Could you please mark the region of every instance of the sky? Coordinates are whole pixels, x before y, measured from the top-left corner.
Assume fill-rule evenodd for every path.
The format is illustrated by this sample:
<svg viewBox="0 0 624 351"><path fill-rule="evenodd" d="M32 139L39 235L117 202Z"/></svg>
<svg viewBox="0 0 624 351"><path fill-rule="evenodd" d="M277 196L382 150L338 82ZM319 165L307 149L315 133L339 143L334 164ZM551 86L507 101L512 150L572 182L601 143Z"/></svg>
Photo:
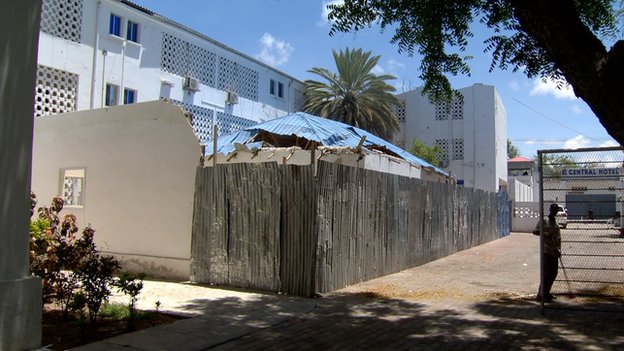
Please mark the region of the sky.
<svg viewBox="0 0 624 351"><path fill-rule="evenodd" d="M420 59L416 55L412 57L398 51L398 46L391 44L392 30L381 31L375 27L352 33L339 33L329 36L330 24L327 20L327 4L341 0L133 0L133 2L268 64L289 75L301 80L319 78L307 71L314 67L321 67L336 72L332 50L356 49L360 48L382 57L373 73L390 74L398 78L390 82L400 93L423 86L419 76ZM554 83L528 78L521 72L506 71L496 68L490 73L491 55L483 51L483 42L491 33L475 26L475 34L466 54L474 57L470 62L471 72L470 76L449 77L453 88L461 88L481 83L495 86L504 104L507 114L508 137L519 150L521 155L530 158L537 154L537 150L551 149L611 146L618 145L608 134L595 115L585 102L575 97L571 88L558 90Z"/></svg>

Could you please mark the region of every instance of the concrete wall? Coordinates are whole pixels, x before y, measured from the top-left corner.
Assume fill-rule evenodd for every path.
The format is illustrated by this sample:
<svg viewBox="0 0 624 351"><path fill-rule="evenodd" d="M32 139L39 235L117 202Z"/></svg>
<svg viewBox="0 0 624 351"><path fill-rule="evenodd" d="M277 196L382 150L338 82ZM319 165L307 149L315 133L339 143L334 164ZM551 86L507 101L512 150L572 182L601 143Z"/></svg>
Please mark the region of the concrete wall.
<svg viewBox="0 0 624 351"><path fill-rule="evenodd" d="M144 103L38 118L35 124L35 138L33 156L33 190L39 198L39 205L49 204L51 198L61 192L61 170L65 168L84 168L86 173L84 195L85 207L67 207L64 211L77 214L80 225L91 224L96 231L95 240L100 249L121 258L126 269L146 272L148 276L175 279L189 279L190 237L194 191L195 169L201 157L198 141L180 108L162 101Z"/></svg>
<svg viewBox="0 0 624 351"><path fill-rule="evenodd" d="M3 3L0 19L0 121L0 200L0 350L20 350L38 348L41 343L41 322L42 300L40 280L29 275L29 221L30 203L29 196L33 122L34 81L35 81L37 49L37 34L39 26L40 1L13 1Z"/></svg>
<svg viewBox="0 0 624 351"><path fill-rule="evenodd" d="M144 12L114 0L91 1L85 0L83 4L81 44L40 32L39 64L53 67L78 74L79 78L78 101L78 110L104 107L103 100L106 82L120 86L121 93L125 87L137 90L138 102L152 101L161 98L168 98L256 121L272 119L295 111L295 95L303 93L303 83L254 59L182 26ZM163 32L216 54L217 58L226 58L258 72L259 78L259 92L257 101L239 97L239 103L232 105L226 104L227 92L201 83L199 91L193 93L183 90L184 77L161 70L161 57ZM123 34L127 19L139 24L139 44L108 33L110 13L121 16ZM269 83L270 79L283 83L285 91L283 99L269 93Z"/></svg>
<svg viewBox="0 0 624 351"><path fill-rule="evenodd" d="M514 201L512 223L512 232L524 232L531 233L535 227L539 220L540 216L539 205L539 201L526 202Z"/></svg>
<svg viewBox="0 0 624 351"><path fill-rule="evenodd" d="M448 166L443 168L451 173L459 180L463 180L465 186L490 191L498 191L500 186L505 186L507 182L507 154L506 150L507 138L506 111L494 86L476 84L458 91L464 96L463 113L463 119L436 120L435 113L435 105L429 103L427 96L423 96L420 89L400 94L398 97L406 101L406 122L401 124L401 131L396 138L405 140L407 146L411 145L413 139L419 139L429 146L435 145L436 139L463 139L464 148L463 153L465 157L461 160L449 159Z"/></svg>
<svg viewBox="0 0 624 351"><path fill-rule="evenodd" d="M508 187L511 197L514 201L525 202L530 202L534 201L533 192L533 188L516 179L512 178L509 182L509 187Z"/></svg>

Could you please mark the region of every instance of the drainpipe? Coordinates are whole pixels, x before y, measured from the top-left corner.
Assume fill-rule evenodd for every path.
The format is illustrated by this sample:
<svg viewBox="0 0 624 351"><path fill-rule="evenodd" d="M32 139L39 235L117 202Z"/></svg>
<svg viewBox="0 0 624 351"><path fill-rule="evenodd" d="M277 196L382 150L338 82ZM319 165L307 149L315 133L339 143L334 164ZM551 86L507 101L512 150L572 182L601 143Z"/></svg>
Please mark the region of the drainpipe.
<svg viewBox="0 0 624 351"><path fill-rule="evenodd" d="M123 41L121 54L122 54L121 70L120 81L120 93L118 105L122 105L124 102L124 81L125 61L125 53L127 40L125 38Z"/></svg>
<svg viewBox="0 0 624 351"><path fill-rule="evenodd" d="M292 113L291 108L291 102L292 96L291 91L292 79L293 78L289 79L288 90L288 104L287 106L288 114L290 114Z"/></svg>
<svg viewBox="0 0 624 351"><path fill-rule="evenodd" d="M107 52L106 50L102 50L103 62L102 66L102 70L101 95L101 104L100 108L105 106L105 68Z"/></svg>
<svg viewBox="0 0 624 351"><path fill-rule="evenodd" d="M101 1L97 1L95 18L94 43L92 58L91 86L90 87L91 95L89 108L92 109L94 108L95 91L96 76L96 72L97 56L99 44L99 13L101 5Z"/></svg>

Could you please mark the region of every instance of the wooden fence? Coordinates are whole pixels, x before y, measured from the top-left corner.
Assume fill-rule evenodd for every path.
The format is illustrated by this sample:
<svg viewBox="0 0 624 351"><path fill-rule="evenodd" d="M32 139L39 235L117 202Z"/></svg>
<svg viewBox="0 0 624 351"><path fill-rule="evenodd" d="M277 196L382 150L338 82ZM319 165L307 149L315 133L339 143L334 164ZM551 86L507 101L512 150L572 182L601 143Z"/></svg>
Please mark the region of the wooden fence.
<svg viewBox="0 0 624 351"><path fill-rule="evenodd" d="M279 165L275 163L219 165L215 168L198 168L197 175L191 259L191 281L282 292L305 296L336 290L351 284L410 268L498 238L496 194L442 183L435 183L325 162L319 162L316 176L314 166Z"/></svg>

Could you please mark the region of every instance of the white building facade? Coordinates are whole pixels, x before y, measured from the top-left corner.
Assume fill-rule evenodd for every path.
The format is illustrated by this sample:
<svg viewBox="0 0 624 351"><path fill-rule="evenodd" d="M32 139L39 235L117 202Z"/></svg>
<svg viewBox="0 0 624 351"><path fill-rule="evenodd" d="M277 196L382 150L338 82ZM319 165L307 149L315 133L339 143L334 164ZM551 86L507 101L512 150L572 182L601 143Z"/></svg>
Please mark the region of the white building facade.
<svg viewBox="0 0 624 351"><path fill-rule="evenodd" d="M229 133L243 127L298 111L303 103L304 86L302 82L275 69L251 57L131 2L123 0L43 0L38 63L35 116L40 116L164 99L183 107L194 116L195 127L201 131L200 139L205 142L210 136L215 122L219 128L219 134Z"/></svg>
<svg viewBox="0 0 624 351"><path fill-rule="evenodd" d="M454 98L450 106L431 104L426 96L421 95L423 91L419 89L397 95L405 103L397 112L400 124L400 131L395 140L409 150L415 138L429 146L438 146L441 151L438 155L442 168L449 172L464 186L494 192L507 189L507 128L506 113L503 103L494 86L478 84L458 90L464 99Z"/></svg>

